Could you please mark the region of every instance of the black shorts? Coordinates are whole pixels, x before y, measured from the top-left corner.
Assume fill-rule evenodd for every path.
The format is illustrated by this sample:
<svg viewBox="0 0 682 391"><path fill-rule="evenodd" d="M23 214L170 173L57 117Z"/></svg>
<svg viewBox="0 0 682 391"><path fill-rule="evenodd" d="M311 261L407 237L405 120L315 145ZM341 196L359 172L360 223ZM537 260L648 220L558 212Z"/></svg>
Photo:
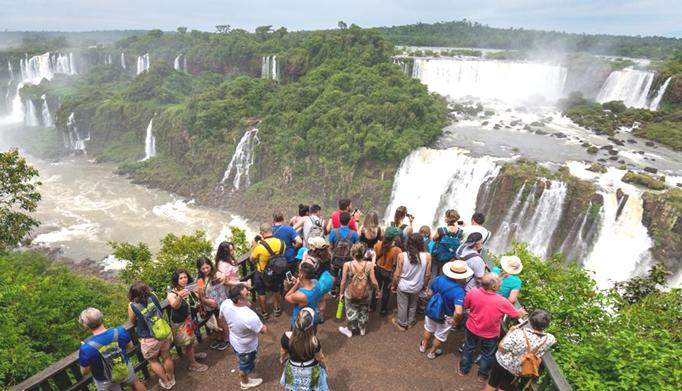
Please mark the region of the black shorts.
<svg viewBox="0 0 682 391"><path fill-rule="evenodd" d="M511 373L504 368L498 363L497 359L493 360L491 371L488 380L488 385L495 388L500 388L506 391L517 391L519 388L519 381L514 381L516 377Z"/></svg>
<svg viewBox="0 0 682 391"><path fill-rule="evenodd" d="M253 278L252 280L254 288L256 292L259 296L264 296L268 292L280 292L282 283L273 286L267 285L263 279L262 272L257 271L253 273Z"/></svg>

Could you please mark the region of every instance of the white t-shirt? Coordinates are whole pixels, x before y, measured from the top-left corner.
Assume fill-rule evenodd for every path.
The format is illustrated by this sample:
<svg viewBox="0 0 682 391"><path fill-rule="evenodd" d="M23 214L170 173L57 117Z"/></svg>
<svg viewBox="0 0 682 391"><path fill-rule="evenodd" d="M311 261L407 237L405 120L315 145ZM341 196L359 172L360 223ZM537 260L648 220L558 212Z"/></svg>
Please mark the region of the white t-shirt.
<svg viewBox="0 0 682 391"><path fill-rule="evenodd" d="M309 237L314 224L317 224L324 229L324 223L320 217L315 215L312 215L304 217L304 222L302 230L303 237L302 239L306 244Z"/></svg>
<svg viewBox="0 0 682 391"><path fill-rule="evenodd" d="M258 334L261 330L263 326L262 322L255 312L248 307L244 306L236 306L229 298L223 302L220 308L220 316L226 320L229 328L229 342L236 352L241 354L256 351L258 347Z"/></svg>
<svg viewBox="0 0 682 391"><path fill-rule="evenodd" d="M462 239L462 243L464 243L469 235L472 233L477 232L481 233L481 234L483 238L483 244L485 244L488 240L490 236L490 232L484 227L479 225L468 225L464 227L463 228L464 234Z"/></svg>

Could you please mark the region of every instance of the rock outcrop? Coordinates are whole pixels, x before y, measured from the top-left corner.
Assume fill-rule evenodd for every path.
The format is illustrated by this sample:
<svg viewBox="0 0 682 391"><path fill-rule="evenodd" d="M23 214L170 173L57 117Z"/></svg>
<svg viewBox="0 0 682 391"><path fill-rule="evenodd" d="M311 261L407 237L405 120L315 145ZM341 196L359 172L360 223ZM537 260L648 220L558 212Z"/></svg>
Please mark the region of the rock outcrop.
<svg viewBox="0 0 682 391"><path fill-rule="evenodd" d="M682 269L682 189L671 189L662 193L656 193L648 192L643 194L643 222L654 241L654 246L652 249L652 253L655 259L663 263L670 272L677 273Z"/></svg>

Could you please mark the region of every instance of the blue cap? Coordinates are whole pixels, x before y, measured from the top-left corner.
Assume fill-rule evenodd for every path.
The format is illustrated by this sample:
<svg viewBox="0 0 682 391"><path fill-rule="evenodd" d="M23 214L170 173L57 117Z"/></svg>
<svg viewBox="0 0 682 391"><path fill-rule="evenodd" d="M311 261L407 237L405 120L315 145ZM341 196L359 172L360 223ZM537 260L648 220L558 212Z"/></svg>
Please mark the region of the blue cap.
<svg viewBox="0 0 682 391"><path fill-rule="evenodd" d="M300 247L298 251L296 257L297 260L302 260L304 255L308 250L308 248L304 247Z"/></svg>

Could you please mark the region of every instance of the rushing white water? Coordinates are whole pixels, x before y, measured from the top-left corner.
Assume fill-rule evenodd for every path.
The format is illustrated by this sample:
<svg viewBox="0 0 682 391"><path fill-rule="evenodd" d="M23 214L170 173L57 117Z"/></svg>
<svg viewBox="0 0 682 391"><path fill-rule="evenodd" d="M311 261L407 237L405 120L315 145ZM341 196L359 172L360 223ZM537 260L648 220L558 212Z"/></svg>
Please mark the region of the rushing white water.
<svg viewBox="0 0 682 391"><path fill-rule="evenodd" d="M90 137L89 133L85 138L81 135L76 123L75 117L75 113L72 112L67 119L66 130L65 146L71 150L86 153L87 147L85 142L90 141Z"/></svg>
<svg viewBox="0 0 682 391"><path fill-rule="evenodd" d="M600 287L608 287L614 282L626 280L634 275L640 274L646 271L650 265L652 258L650 251L653 242L642 222L643 208L642 191L634 186L621 181L625 171L610 167L606 173L602 174L593 173L587 170L587 165L576 162L569 162L569 168L572 174L581 178L592 180L598 183L604 202L601 219L602 223L599 235L591 252L584 263L584 268L594 272L596 280ZM618 189L628 196L627 201L618 200L617 193ZM622 211L618 216L618 208L622 206Z"/></svg>
<svg viewBox="0 0 682 391"><path fill-rule="evenodd" d="M174 69L177 71L185 71L186 67L186 58L182 55L184 54L179 54L174 60Z"/></svg>
<svg viewBox="0 0 682 391"><path fill-rule="evenodd" d="M255 128L248 131L243 135L238 144L219 185L220 189L224 189L224 184L231 182L232 190L238 190L242 185L246 187L250 185L249 171L254 161L255 155L254 151L256 146L260 141L257 135L258 129Z"/></svg>
<svg viewBox="0 0 682 391"><path fill-rule="evenodd" d="M657 110L670 82L672 78L673 77L668 77L661 86L653 99L648 107L652 110Z"/></svg>
<svg viewBox="0 0 682 391"><path fill-rule="evenodd" d="M41 97L42 105L41 114L42 118L43 126L47 127L51 127L55 125L54 124L52 117L50 113L46 95L44 93Z"/></svg>
<svg viewBox="0 0 682 391"><path fill-rule="evenodd" d="M126 66L125 53L123 52L121 52L120 61L121 68L125 69L128 67Z"/></svg>
<svg viewBox="0 0 682 391"><path fill-rule="evenodd" d="M471 96L486 99L503 101L509 103L517 103L539 96L552 101L562 97L567 73L566 67L538 63L489 60L477 60L450 58L416 58L414 63L412 76L418 79L428 87L430 91L455 99Z"/></svg>
<svg viewBox="0 0 682 391"><path fill-rule="evenodd" d="M415 219L414 223L417 227L424 225L435 227L441 223L445 209L456 209L466 222L475 211L478 192L484 181L498 173L499 169L495 158L485 156L480 158L469 156L467 151L458 148L440 149L419 148L406 157L401 164L395 177L392 191L391 200L385 212L385 221L392 221L393 213L397 207L403 205L408 207L408 212L414 215Z"/></svg>
<svg viewBox="0 0 682 391"><path fill-rule="evenodd" d="M148 53L142 56L138 56L137 59L137 63L136 74L139 75L144 72L149 70L150 66L150 58Z"/></svg>
<svg viewBox="0 0 682 391"><path fill-rule="evenodd" d="M144 161L156 156L156 147L155 138L153 134L153 117L149 123L146 130L145 145L145 156L142 161Z"/></svg>
<svg viewBox="0 0 682 391"><path fill-rule="evenodd" d="M654 72L631 69L625 69L612 72L602 86L596 98L597 102L602 103L612 101L622 101L627 107L642 108L649 108L648 99L649 93L655 76Z"/></svg>
<svg viewBox="0 0 682 391"><path fill-rule="evenodd" d="M31 99L27 99L26 108L25 118L25 122L26 126L32 127L41 126L38 118L34 103Z"/></svg>
<svg viewBox="0 0 682 391"><path fill-rule="evenodd" d="M273 80L278 81L280 80L279 75L279 70L277 64L277 55L267 56L262 57L261 78L269 79Z"/></svg>

